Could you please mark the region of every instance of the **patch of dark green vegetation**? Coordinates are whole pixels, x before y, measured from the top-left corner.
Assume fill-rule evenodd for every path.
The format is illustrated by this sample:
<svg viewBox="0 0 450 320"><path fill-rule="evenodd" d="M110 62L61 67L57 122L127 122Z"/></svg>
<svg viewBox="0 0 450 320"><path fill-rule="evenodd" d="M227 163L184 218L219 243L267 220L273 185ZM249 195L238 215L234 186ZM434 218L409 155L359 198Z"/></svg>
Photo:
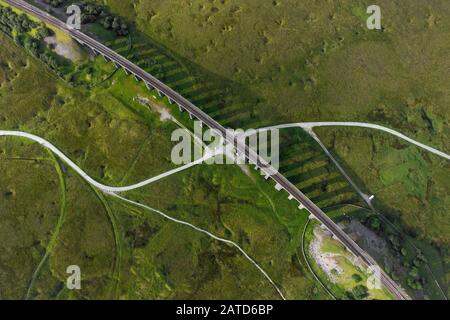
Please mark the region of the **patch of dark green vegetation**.
<svg viewBox="0 0 450 320"><path fill-rule="evenodd" d="M47 4L52 6L53 7L61 7L64 3L66 1L62 0L43 0L43 2Z"/></svg>
<svg viewBox="0 0 450 320"><path fill-rule="evenodd" d="M107 30L111 30L118 36L127 36L129 33L127 24L124 19L116 15L110 13L108 9L104 6L90 1L83 0L75 2L64 0L44 0L44 3L51 5L54 8L62 8L67 13L67 7L74 5L78 6L81 10L81 24L87 24L97 22L101 25Z"/></svg>
<svg viewBox="0 0 450 320"><path fill-rule="evenodd" d="M438 250L431 245L415 239L399 229L382 216L374 214L368 214L361 212L355 213L350 213L347 216L359 221L376 235L379 239L383 239L384 247L383 253L378 251L359 238L361 245L373 256L380 261L383 268L390 276L393 280L402 284L415 299L443 299L447 290L445 282L445 268L444 263L439 256Z"/></svg>
<svg viewBox="0 0 450 320"><path fill-rule="evenodd" d="M61 78L66 81L69 85L92 87L105 80L115 71L114 67L110 65L107 67L96 59L81 58L74 58L70 59L57 53L56 46L60 45L67 46L66 51L75 51L79 50L69 37L68 43L57 43L65 41L57 38L52 28L47 27L44 23L35 21L25 14L17 12L9 7L0 5L0 30L13 39L16 44L24 48L32 55L43 62ZM49 41L50 37L57 40L54 42ZM77 52L67 53L73 55ZM121 35L126 35L121 32ZM76 62L71 60L78 60Z"/></svg>
<svg viewBox="0 0 450 320"><path fill-rule="evenodd" d="M37 23L31 20L24 14L18 14L8 7L0 6L0 29L14 39L15 43L23 47L34 56L40 59L52 69L57 70L59 66L63 67L66 62L47 47L44 44L43 38L50 36L51 32L43 23Z"/></svg>

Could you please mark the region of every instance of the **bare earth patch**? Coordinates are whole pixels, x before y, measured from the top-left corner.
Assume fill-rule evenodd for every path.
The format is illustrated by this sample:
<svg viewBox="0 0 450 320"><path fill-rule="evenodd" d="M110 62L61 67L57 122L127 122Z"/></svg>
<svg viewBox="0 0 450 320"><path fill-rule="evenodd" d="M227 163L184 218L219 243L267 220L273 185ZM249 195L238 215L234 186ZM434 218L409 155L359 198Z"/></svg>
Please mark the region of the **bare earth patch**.
<svg viewBox="0 0 450 320"><path fill-rule="evenodd" d="M321 228L314 228L314 234L315 236L313 240L310 245L310 251L317 264L327 275L332 282L335 283L337 282L336 274L340 274L344 271L340 267L335 259L340 254L330 253L322 253L322 244L325 237L331 237L328 231Z"/></svg>
<svg viewBox="0 0 450 320"><path fill-rule="evenodd" d="M348 232L351 237L357 241L364 241L364 247L369 248L373 250L378 254L383 254L387 243L374 232L356 220L352 220L349 224L345 226L346 232Z"/></svg>
<svg viewBox="0 0 450 320"><path fill-rule="evenodd" d="M75 62L80 61L81 57L78 52L75 51L70 44L63 43L57 41L55 36L45 37L44 41L48 44L52 45L56 53L61 56L71 60L71 61Z"/></svg>
<svg viewBox="0 0 450 320"><path fill-rule="evenodd" d="M138 95L133 99L136 101L150 108L151 111L156 112L160 114L160 120L163 121L172 120L173 118L169 110L158 104L143 96Z"/></svg>

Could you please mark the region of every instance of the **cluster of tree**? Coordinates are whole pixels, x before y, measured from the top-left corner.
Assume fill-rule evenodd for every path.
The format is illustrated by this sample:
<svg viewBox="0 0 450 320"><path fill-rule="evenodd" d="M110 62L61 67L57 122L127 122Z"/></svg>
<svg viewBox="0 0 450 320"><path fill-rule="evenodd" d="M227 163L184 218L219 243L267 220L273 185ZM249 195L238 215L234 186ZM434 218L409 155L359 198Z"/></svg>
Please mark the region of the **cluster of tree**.
<svg viewBox="0 0 450 320"><path fill-rule="evenodd" d="M42 40L50 35L50 30L42 23L37 23L31 20L25 14L18 14L8 7L0 6L0 29L10 35L18 45L23 47L34 56L40 59L44 62L51 68L55 70L58 68L58 63L54 53L44 45ZM31 29L37 29L33 37L30 33Z"/></svg>
<svg viewBox="0 0 450 320"><path fill-rule="evenodd" d="M405 242L404 238L393 233L388 229L385 228L384 224L382 224L380 219L377 215L372 215L362 220L363 224L372 230L383 239L387 239L389 245L395 255L399 257L407 255L407 251L404 246Z"/></svg>
<svg viewBox="0 0 450 320"><path fill-rule="evenodd" d="M358 274L353 274L352 277L353 280L357 283L362 281L362 277Z"/></svg>
<svg viewBox="0 0 450 320"><path fill-rule="evenodd" d="M1 6L0 7L0 29L4 32L10 35L11 35L11 31L12 29L10 26L10 20L9 16L11 15L11 10L8 8Z"/></svg>
<svg viewBox="0 0 450 320"><path fill-rule="evenodd" d="M414 289L418 290L422 289L426 282L426 280L420 275L419 269L424 266L427 262L426 258L420 250L417 250L416 255L411 262L405 261L403 265L407 271L408 275L407 282L408 286Z"/></svg>
<svg viewBox="0 0 450 320"><path fill-rule="evenodd" d="M88 23L92 23L97 21L101 18L107 15L106 11L104 11L100 5L81 3L77 5L80 7L82 15L81 16L81 23L85 24Z"/></svg>
<svg viewBox="0 0 450 320"><path fill-rule="evenodd" d="M24 35L16 37L18 43L23 45L23 47L27 50L33 55L37 57L43 52L43 49L41 45L40 41L32 37L27 34Z"/></svg>
<svg viewBox="0 0 450 320"><path fill-rule="evenodd" d="M47 50L44 51L44 52L40 54L39 58L51 68L51 69L56 70L58 69L58 62L54 55L51 51Z"/></svg>
<svg viewBox="0 0 450 320"><path fill-rule="evenodd" d="M357 285L352 289L352 293L355 298L355 299L360 300L367 297L368 295L368 289L366 286L362 285Z"/></svg>
<svg viewBox="0 0 450 320"><path fill-rule="evenodd" d="M393 250L397 253L400 253L402 256L404 252L406 255L406 250L403 246L402 248L403 239L402 239L398 236L395 234L390 234L387 236L388 242Z"/></svg>
<svg viewBox="0 0 450 320"><path fill-rule="evenodd" d="M369 294L368 289L366 286L362 285L356 285L351 291L347 291L346 294L345 293L347 299L352 300L360 300L366 298Z"/></svg>
<svg viewBox="0 0 450 320"><path fill-rule="evenodd" d="M119 36L125 36L129 34L128 27L126 23L121 19L116 16L116 17L112 16L108 16L104 18L102 23L104 27L108 30L112 30Z"/></svg>
<svg viewBox="0 0 450 320"><path fill-rule="evenodd" d="M427 260L423 253L418 249L414 258L410 261L406 260L408 255L408 251L405 245L406 240L403 237L393 233L383 227L378 216L371 216L363 220L363 223L383 238L387 240L390 248L397 257L404 259L403 266L407 274L407 283L410 288L417 290L421 290L426 282L420 273L420 268L424 266L427 262ZM385 270L395 281L399 280L399 275L391 270L390 266L386 265Z"/></svg>
<svg viewBox="0 0 450 320"><path fill-rule="evenodd" d="M0 31L2 31L7 34L10 35L11 33L11 28L8 26L1 23L0 24Z"/></svg>
<svg viewBox="0 0 450 320"><path fill-rule="evenodd" d="M418 290L422 289L426 281L420 274L419 269L424 266L427 262L426 258L420 250L417 250L415 256L411 262L405 261L402 266L405 268L408 275L407 282L410 288ZM388 237L389 243L391 247L398 256L406 257L408 253L407 249L403 246L404 240L397 236L391 234ZM392 278L398 278L396 275Z"/></svg>
<svg viewBox="0 0 450 320"><path fill-rule="evenodd" d="M53 7L60 7L64 2L64 0L44 0L44 4L45 3Z"/></svg>
<svg viewBox="0 0 450 320"><path fill-rule="evenodd" d="M413 289L418 290L422 290L425 283L424 279L422 278L414 278L408 277L407 282L408 286L412 288Z"/></svg>
<svg viewBox="0 0 450 320"><path fill-rule="evenodd" d="M372 215L366 219L365 224L371 229L377 233L381 231L381 222L379 217L375 215Z"/></svg>
<svg viewBox="0 0 450 320"><path fill-rule="evenodd" d="M103 6L83 1L77 4L80 8L82 13L81 18L81 24L99 22L105 29L114 31L118 36L125 36L129 34L128 26L124 20L119 17L109 13Z"/></svg>
<svg viewBox="0 0 450 320"><path fill-rule="evenodd" d="M13 38L17 44L22 46L34 56L38 58L49 66L51 69L56 70L58 69L58 62L55 55L51 50L44 46L40 40L34 38L27 34L17 35Z"/></svg>
<svg viewBox="0 0 450 320"><path fill-rule="evenodd" d="M37 26L37 24L31 20L24 14L18 14L12 10L8 7L0 6L0 24L6 27L1 29L12 35L12 31L15 30L17 34L22 34L28 32Z"/></svg>
<svg viewBox="0 0 450 320"><path fill-rule="evenodd" d="M39 26L36 33L36 37L40 40L44 40L43 39L50 36L51 34L50 30L42 24L42 25Z"/></svg>

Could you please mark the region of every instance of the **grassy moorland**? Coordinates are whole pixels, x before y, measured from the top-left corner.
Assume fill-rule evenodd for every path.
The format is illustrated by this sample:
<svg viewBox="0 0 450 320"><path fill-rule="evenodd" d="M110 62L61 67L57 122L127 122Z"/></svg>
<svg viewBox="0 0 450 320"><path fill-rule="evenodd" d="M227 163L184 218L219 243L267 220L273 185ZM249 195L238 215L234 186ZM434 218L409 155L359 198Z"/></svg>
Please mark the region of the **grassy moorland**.
<svg viewBox="0 0 450 320"><path fill-rule="evenodd" d="M92 189L63 164L52 159L49 163L58 164L59 171L47 166L43 174L50 178L49 170L55 171L51 186L46 186L46 181L32 175L15 175L14 185L2 179L2 195L17 204L6 209L15 220L32 203L42 202L42 218L36 225L24 220L21 225L24 234L33 235L37 228L43 234L33 237L29 250L36 252L31 260L11 268L6 253L1 259L5 277L2 283L6 298L36 298L193 298L197 297L236 298L278 298L275 290L251 263L234 249L211 240L202 235L102 195ZM0 116L2 129L14 129L34 133L50 140L93 177L107 184L133 183L172 168L169 158L171 149L170 134L175 125L159 121L159 115L132 99L138 94L154 99L141 84L119 72L103 84L89 90L83 87L74 88L63 82L41 62L26 53L8 38L0 34L3 49L0 54L1 67ZM256 184L237 168L207 166L175 176L140 191L145 202L178 217L183 217L223 236L232 238L266 269L289 298L319 298L326 297L313 281L311 275L293 258L300 241L299 233L307 218L284 194L278 193L259 176ZM77 263L82 268L83 285L80 291L65 290L66 266ZM1 138L16 147L27 158L35 157L31 151L23 150L15 139ZM228 214L223 218L226 224L214 223L217 207ZM1 162L12 174L20 169L13 160ZM30 184L36 185L33 194L23 194L16 191ZM48 199L38 191L42 188L55 199ZM2 228L14 228L8 221L2 220ZM198 218L200 214L208 215L209 224ZM189 260L191 268L179 268ZM211 194L211 182L216 190ZM16 247L4 251L13 253ZM39 148L47 158L52 158ZM263 240L267 245L259 247ZM187 278L187 269L192 276Z"/></svg>
<svg viewBox="0 0 450 320"><path fill-rule="evenodd" d="M133 100L133 96L124 98L120 90L122 80L131 84L135 81L127 78L122 74L117 74L117 86L111 85L112 81L94 90L87 90L83 88L72 88L60 80L40 63L23 52L11 41L0 34L0 38L4 45L1 54L1 86L0 117L3 129L18 129L42 136L51 141L95 178L106 183L119 184L129 168L129 164L148 137L154 134L156 138L150 143L159 150L152 155L153 166L149 166L148 161L143 163L141 173L146 176L159 173L174 166L170 163L170 153L171 147L170 134L175 126L168 123L160 123L158 115L148 111L145 120L137 115L137 109L142 110L143 106Z"/></svg>
<svg viewBox="0 0 450 320"><path fill-rule="evenodd" d="M274 192L273 187L253 171L243 173L239 167L201 165L138 190L127 192L124 196L157 209L173 217L193 224L223 238L232 240L243 248L270 276L288 299L314 299L327 297L311 280L311 276L302 264L297 263L296 250L301 243L300 233L307 218L307 213L297 209L295 204L287 200L284 194ZM115 201L115 204L143 219L135 221L133 226L125 233L127 242L131 242L135 249L132 253L131 269L123 274L128 280L123 285L123 296L128 297L141 297L146 290L156 298L242 298L249 296L264 298L279 298L275 291L254 267L233 248L207 238L201 241L192 243L179 236L174 238L173 234L192 234L192 230L184 226L178 226L173 222L166 222L162 225L145 224L146 219L154 219L158 214ZM157 291L151 284L155 284L164 289ZM145 278L145 282L138 283L140 278ZM235 287L242 280L244 285ZM128 227L129 223L122 223L123 227ZM129 220L129 216L125 215L123 219Z"/></svg>
<svg viewBox="0 0 450 320"><path fill-rule="evenodd" d="M391 126L437 147L446 148L448 87L443 86L446 75L435 66L446 66L449 9L446 4L413 1L406 7L381 0L385 27L382 32L365 30L364 25L364 1L345 1L337 3L278 1L257 4L251 1L144 1L132 4L126 1L103 0L113 12L137 23L129 24L130 36L119 38L96 22L85 26L85 30L106 43L180 92L225 125L235 127L255 127L282 122L317 120L364 120ZM231 298L274 297L274 290L238 252L159 218L151 218L147 212L98 195L69 171L65 172L67 210L59 239L34 282L32 297L87 298L117 297L126 298L224 298L224 292ZM159 115L134 99L139 95L164 106L164 101L98 57L88 57L61 80L0 33L0 123L4 129L19 129L41 135L54 143L92 176L107 184L132 183L173 168L169 158L171 149L170 134L176 126L170 121L160 122ZM297 254L306 217L281 193L275 193L271 185L236 168L208 167L195 168L127 195L135 199L236 241L267 270L288 298L319 298L327 296L313 280ZM321 207L335 217L342 217L342 211L332 209L342 205L362 205L354 191L315 144L303 133L293 130L281 138L281 171ZM429 212L420 224L407 221L412 218L404 205L416 188L403 169L383 174L384 182L404 181L409 191L400 193L391 205L392 195L383 198L384 206L398 206L399 210L388 212L416 232L422 231L420 238L434 240L430 225L436 221ZM81 264L89 279L81 292L74 293L63 290L64 266L74 260ZM366 157L347 164L359 179L377 179L377 175L365 176ZM86 209L69 201L81 193L86 200ZM32 278L31 269L23 271L23 279ZM390 146L383 144L379 150L389 154ZM191 277L182 272L187 260ZM104 239L96 239L96 232L105 233ZM442 256L434 260L440 269ZM99 222L95 228L89 224L91 220ZM431 163L433 174L439 164ZM175 114L185 123L186 117ZM81 232L71 233L74 226ZM172 234L183 235L173 240Z"/></svg>
<svg viewBox="0 0 450 320"><path fill-rule="evenodd" d="M2 177L0 181L0 210L2 217L2 221L0 225L1 248L0 259L0 285L2 289L0 295L0 299L19 299L24 298L34 271L34 266L38 265L44 252L52 231L60 213L60 195L58 177L50 155L44 150L35 145L3 137L0 142L0 173ZM35 193L39 193L40 197L35 197ZM24 201L16 201L16 199L24 199Z"/></svg>
<svg viewBox="0 0 450 320"><path fill-rule="evenodd" d="M204 82L213 79L201 70L206 70L217 79L226 79L213 88L221 92L234 86L237 95L250 98L246 107L228 102L219 107L228 110L228 114L239 114L240 124L246 124L245 117L248 124L254 127L264 122L281 122L331 120L353 120L377 122L403 130L417 137L429 139L428 118L435 122L436 134L431 138L437 146L445 146L447 107L450 98L448 88L449 74L441 71L448 67L450 4L440 1L425 2L418 0L401 3L383 0L376 3L382 8L383 31L370 31L365 26L365 10L371 2L363 0L338 2L281 0L261 3L248 0L210 1L195 1L164 0L132 2L128 1L107 0L102 2L137 24L137 28L151 39L192 62L189 67L200 73Z"/></svg>
<svg viewBox="0 0 450 320"><path fill-rule="evenodd" d="M370 31L365 26L367 1L294 1L284 0L261 3L241 0L219 1L143 1L136 3L112 0L106 0L106 4L113 10L135 22L140 33L172 52L172 56L185 59L184 65L197 79L198 92L189 98L225 125L244 127L252 127L285 122L308 121L366 121L394 128L412 137L446 151L450 149L448 135L449 73L441 71L448 68L450 4L439 1L424 2L418 0L401 3L381 1L377 4L382 8L383 31ZM329 146L333 146L341 161L361 187L365 187L377 195L376 208L395 221L396 225L423 246L433 262L436 249L441 253L436 270L447 270L445 262L448 258L448 213L446 176L449 169L445 162L397 142L372 144L369 140L361 141L357 133L339 129L320 130ZM302 188L309 190L302 181L310 176L294 175ZM335 195L344 199L347 186L342 182L343 193L337 190ZM438 276L444 292L447 286L446 276ZM325 188L331 188L330 184L318 180L315 186ZM297 157L305 153L300 147ZM294 161L289 170L297 169ZM311 173L321 177L317 169Z"/></svg>

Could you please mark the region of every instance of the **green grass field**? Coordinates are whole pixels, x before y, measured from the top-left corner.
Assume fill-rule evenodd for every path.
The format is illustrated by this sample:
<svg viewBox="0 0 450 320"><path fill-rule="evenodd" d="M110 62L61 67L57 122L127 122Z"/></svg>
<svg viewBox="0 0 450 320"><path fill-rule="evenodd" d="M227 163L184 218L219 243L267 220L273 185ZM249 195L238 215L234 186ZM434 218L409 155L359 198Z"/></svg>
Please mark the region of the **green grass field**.
<svg viewBox="0 0 450 320"><path fill-rule="evenodd" d="M416 137L429 138L428 121L421 116L422 110L433 122L434 133L432 140L436 146L450 147L446 138L448 127L444 125L448 119L447 106L449 102L448 73L440 72L448 66L447 55L450 37L449 24L450 4L442 2L425 3L419 0L399 3L383 0L377 3L382 9L384 32L366 30L365 24L365 10L371 1L343 1L332 3L325 1L301 1L289 0L261 3L243 0L217 1L144 1L134 4L126 1L102 0L115 11L135 22L139 30L156 42L190 61L189 67L194 74L198 71L204 83L214 78L222 82L213 87L221 93L225 88L234 89L235 100L249 101L249 105L241 106L231 101L220 105L230 115L239 114L239 124L254 127L263 123L330 120L369 120L402 129Z"/></svg>
<svg viewBox="0 0 450 320"><path fill-rule="evenodd" d="M450 6L444 3L411 1L404 5L381 0L383 31L369 31L365 26L367 1L342 1L338 3L280 1L262 4L245 1L195 1L187 3L178 0L143 2L133 5L122 1L108 0L107 4L115 11L135 21L139 32L161 46L170 50L175 60L188 60L176 70L189 70L191 74L197 75L198 96L205 96L210 99L196 99L196 94L189 98L225 125L241 127L254 127L287 122L329 120L365 121L385 125L442 150L450 150L447 107L450 97L446 84L449 80L448 74L442 71L448 64L447 54L450 37L449 26ZM333 141L341 161L360 186L377 195L377 206L412 236L440 247L444 262L448 249L448 205L446 201L448 164L420 151L389 138L390 143L361 141L355 130L350 132L340 128L319 130L329 144ZM316 201L323 201L323 208L344 202L358 204L358 200L339 175L334 176L329 162L325 161L321 172L319 151L308 163L296 162L285 155L281 164L291 163L284 172ZM283 150L297 149L299 158L310 150L294 142L283 146ZM335 201L325 199L334 192ZM307 174L292 174L288 172L303 171ZM315 175L317 183L308 183ZM329 178L323 180L324 168Z"/></svg>
<svg viewBox="0 0 450 320"><path fill-rule="evenodd" d="M46 248L46 240L36 249L35 260L27 264L21 275L22 287L4 297L24 297L29 290L29 298L73 299L86 298L279 298L275 290L252 264L234 249L148 213L100 196L63 164L60 164L64 185L64 218L60 226L57 221L61 204L54 200L54 217L48 221L49 234L59 225L54 246ZM1 52L3 65L0 111L2 129L17 129L41 135L56 145L92 176L100 181L114 185L133 183L172 168L169 157L171 148L170 133L174 128L173 124L158 121L159 116L132 99L137 94L147 94L151 99L153 94L145 92L141 84L119 72L102 85L89 91L83 88L74 89L61 81L39 62L26 55L7 38L0 38L7 50ZM148 204L167 211L171 215L191 221L206 229L237 242L270 273L286 295L292 298L324 298L305 269L293 260L299 241L299 233L307 215L301 212L282 194L277 192L259 176L248 177L238 168L206 166L196 168L164 180L130 195L140 197ZM65 266L79 263L84 275L83 289L75 292L65 289ZM26 205L40 193L15 200ZM179 267L189 260L192 277L187 277L184 268ZM46 190L58 190L58 176L55 172L54 187ZM29 232L36 227L25 222L22 227ZM15 181L23 187L29 185L25 178ZM218 208L224 212L223 221L217 220ZM17 140L4 138L15 145ZM48 257L44 259L46 249L50 251ZM12 216L18 213L10 209ZM5 185L5 194L10 194ZM212 194L210 188L217 189Z"/></svg>
<svg viewBox="0 0 450 320"><path fill-rule="evenodd" d="M369 31L365 27L367 1L302 1L287 0L259 3L250 0L206 1L100 1L130 22L131 37L116 38L97 24L88 25L85 30L174 88L225 126L251 128L288 122L330 120L366 121L389 126L444 151L449 149L448 104L450 100L447 69L450 6L444 3L413 0L405 4L381 0L384 31ZM66 167L32 144L24 148L21 140L2 139L1 165L6 178L0 184L4 198L20 196L14 192L31 183L36 190L46 190L46 196L26 193L16 200L19 205L7 208L12 220L0 223L6 235L31 203L38 202L42 221L23 220L19 234L35 236L16 240L0 258L0 266L7 274L0 280L7 288L4 298L23 298L28 290L31 298L73 299L108 298L136 299L255 298L279 298L274 289L238 251L191 230L96 192ZM170 162L171 133L177 126L171 121L160 122L159 115L135 99L139 95L165 107L189 129L192 121L140 84L99 57L91 58L83 51L83 60L62 80L0 32L0 129L21 130L42 136L52 142L95 179L106 184L121 185L135 183L176 167ZM125 195L240 244L269 274L289 299L315 299L328 298L299 256L301 234L308 216L255 172L247 173L236 166L202 166L193 168ZM356 129L327 129L316 131L360 186L376 195L376 208L388 217L423 251L447 294L448 230L448 163L383 135ZM341 220L361 213L348 205L365 206L359 197L318 146L300 129L286 129L281 135L280 171L334 219ZM86 278L81 292L64 289L65 266L79 262ZM14 266L7 265L15 246L32 241L33 245L22 250ZM38 160L17 161L6 158L12 154L27 158L44 157ZM436 298L440 293L427 286L425 295ZM407 261L414 259L415 250L408 246ZM328 242L328 250L340 250ZM38 169L29 172L31 163ZM424 292L414 292L422 299Z"/></svg>

